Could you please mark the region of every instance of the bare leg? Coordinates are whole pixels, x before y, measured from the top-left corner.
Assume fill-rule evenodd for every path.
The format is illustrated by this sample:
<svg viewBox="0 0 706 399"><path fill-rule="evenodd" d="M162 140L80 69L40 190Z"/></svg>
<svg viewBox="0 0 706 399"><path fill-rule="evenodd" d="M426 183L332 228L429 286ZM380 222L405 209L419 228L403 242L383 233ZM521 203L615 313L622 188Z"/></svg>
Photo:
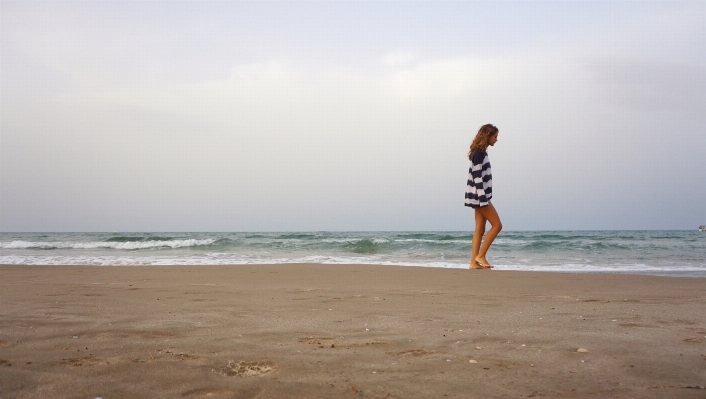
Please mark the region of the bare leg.
<svg viewBox="0 0 706 399"><path fill-rule="evenodd" d="M491 202L488 206L480 208L476 208L476 213L480 213L491 224L491 228L486 235L477 256L473 258L475 262L482 266L487 266L492 267L486 258L487 251L498 234L502 229L502 224L498 214Z"/></svg>
<svg viewBox="0 0 706 399"><path fill-rule="evenodd" d="M486 218L475 208L475 230L472 241L472 253L471 260L470 269L485 269L485 267L479 265L475 259L478 256L481 245L482 238L485 232Z"/></svg>

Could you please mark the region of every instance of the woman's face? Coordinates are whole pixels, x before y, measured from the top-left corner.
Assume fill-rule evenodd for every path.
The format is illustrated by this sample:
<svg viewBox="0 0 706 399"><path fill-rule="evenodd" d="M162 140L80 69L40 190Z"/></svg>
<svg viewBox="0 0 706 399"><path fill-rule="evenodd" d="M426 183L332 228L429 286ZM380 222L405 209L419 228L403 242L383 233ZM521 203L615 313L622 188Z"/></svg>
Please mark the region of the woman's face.
<svg viewBox="0 0 706 399"><path fill-rule="evenodd" d="M494 145L498 140L498 134L500 133L497 133L493 135L488 139L488 143L490 146L494 146Z"/></svg>

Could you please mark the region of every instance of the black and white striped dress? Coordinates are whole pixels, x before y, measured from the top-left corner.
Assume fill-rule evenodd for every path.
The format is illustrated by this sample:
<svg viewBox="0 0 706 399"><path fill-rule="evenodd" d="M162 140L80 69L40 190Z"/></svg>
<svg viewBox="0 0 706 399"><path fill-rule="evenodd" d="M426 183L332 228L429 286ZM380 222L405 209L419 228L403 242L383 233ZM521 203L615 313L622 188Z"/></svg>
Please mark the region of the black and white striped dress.
<svg viewBox="0 0 706 399"><path fill-rule="evenodd" d="M471 156L471 165L469 169L469 173L465 197L465 206L476 208L487 206L492 198L492 180L491 165L486 151L474 150Z"/></svg>

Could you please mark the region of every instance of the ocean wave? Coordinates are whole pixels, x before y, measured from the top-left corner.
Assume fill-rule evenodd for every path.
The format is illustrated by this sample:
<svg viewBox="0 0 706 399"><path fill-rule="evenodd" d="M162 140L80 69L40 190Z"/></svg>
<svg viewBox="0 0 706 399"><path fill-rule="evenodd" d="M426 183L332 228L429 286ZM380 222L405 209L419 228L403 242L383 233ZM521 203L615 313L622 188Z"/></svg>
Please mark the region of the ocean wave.
<svg viewBox="0 0 706 399"><path fill-rule="evenodd" d="M365 239L358 237L353 237L349 238L326 238L317 240L311 242L316 243L325 243L344 244L348 245L349 244L354 244L362 240L366 240L376 244L385 244L391 242L389 239L381 238L378 237Z"/></svg>
<svg viewBox="0 0 706 399"><path fill-rule="evenodd" d="M472 233L459 233L455 234L441 233L427 232L429 233L403 233L391 234L391 238L395 240L416 240L414 239L421 240L439 241L443 240L454 239L472 238Z"/></svg>
<svg viewBox="0 0 706 399"><path fill-rule="evenodd" d="M471 240L473 237L472 233L471 235L456 236L448 235L442 235L444 236L438 238L439 241L448 241L467 240Z"/></svg>
<svg viewBox="0 0 706 399"><path fill-rule="evenodd" d="M130 242L151 241L171 241L175 239L172 237L148 236L115 236L117 237L112 237L106 240L108 242Z"/></svg>
<svg viewBox="0 0 706 399"><path fill-rule="evenodd" d="M154 241L111 241L89 242L34 242L22 241L0 242L0 248L5 249L110 249L133 250L164 247L171 248L178 248L200 246L205 246L213 244L217 240L211 239L185 239L183 240Z"/></svg>
<svg viewBox="0 0 706 399"><path fill-rule="evenodd" d="M544 233L546 234L531 234L521 235L525 238L528 238L534 240L569 240L584 239L588 237L584 234L578 234L574 235L564 234L550 234ZM514 234L510 233L510 237Z"/></svg>
<svg viewBox="0 0 706 399"><path fill-rule="evenodd" d="M377 252L381 247L382 243L377 243L373 241L367 239L358 240L350 243L350 248L353 252L365 254Z"/></svg>
<svg viewBox="0 0 706 399"><path fill-rule="evenodd" d="M422 241L436 242L465 240L470 241L473 237L473 232L438 232L440 233L435 233L393 234L392 237L395 241L413 241L417 240Z"/></svg>
<svg viewBox="0 0 706 399"><path fill-rule="evenodd" d="M419 239L395 239L394 241L398 243L408 243L406 242L415 243L420 243L436 245L443 246L447 246L453 244L459 244L465 246L463 247L470 245L472 238L471 236L469 239L463 239L445 240Z"/></svg>
<svg viewBox="0 0 706 399"><path fill-rule="evenodd" d="M0 263L63 265L79 264L90 265L210 265L288 263L362 264L435 267L467 268L472 234L468 232L216 232L126 232L114 234L104 233L0 233ZM528 270L570 272L599 272L670 275L674 273L706 276L706 234L687 232L502 232L491 247L490 260L500 270ZM673 236L672 240L654 239L664 236Z"/></svg>
<svg viewBox="0 0 706 399"><path fill-rule="evenodd" d="M519 245L519 249L524 250L554 250L558 249L565 250L589 251L600 250L629 250L632 248L621 244L613 243L591 242L575 243L577 242L558 242L536 241ZM500 245L504 244L510 247L516 246L511 242L501 242Z"/></svg>
<svg viewBox="0 0 706 399"><path fill-rule="evenodd" d="M316 234L302 233L289 233L287 234L282 234L274 237L272 238L281 239L307 239L316 238Z"/></svg>

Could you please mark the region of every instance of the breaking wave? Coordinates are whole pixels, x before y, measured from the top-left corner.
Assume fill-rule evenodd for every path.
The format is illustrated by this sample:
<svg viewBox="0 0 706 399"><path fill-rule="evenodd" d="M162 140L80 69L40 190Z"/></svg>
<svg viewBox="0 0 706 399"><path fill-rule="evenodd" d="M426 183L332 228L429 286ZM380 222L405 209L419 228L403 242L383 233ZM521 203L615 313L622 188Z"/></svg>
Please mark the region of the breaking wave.
<svg viewBox="0 0 706 399"><path fill-rule="evenodd" d="M214 239L186 239L182 240L154 240L138 241L134 240L87 242L34 242L22 241L0 242L0 248L5 249L44 249L48 250L53 249L110 249L133 250L153 248L178 248L202 246L207 246L212 244L217 241Z"/></svg>

